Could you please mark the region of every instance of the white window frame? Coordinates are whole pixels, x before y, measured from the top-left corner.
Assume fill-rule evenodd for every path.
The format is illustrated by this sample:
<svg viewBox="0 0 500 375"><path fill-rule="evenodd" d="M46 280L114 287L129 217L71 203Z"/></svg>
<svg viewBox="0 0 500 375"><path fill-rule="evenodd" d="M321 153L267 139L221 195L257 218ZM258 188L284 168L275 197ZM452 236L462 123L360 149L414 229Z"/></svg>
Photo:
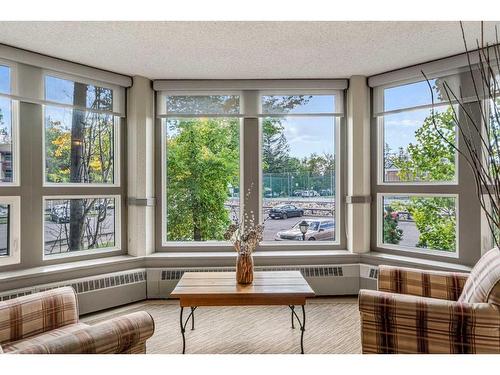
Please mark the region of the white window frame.
<svg viewBox="0 0 500 375"><path fill-rule="evenodd" d="M0 204L5 204L9 205L9 226L7 229L9 232L9 255L4 256L0 256L0 266L19 264L21 259L21 239L20 235L21 223L21 200L19 196L0 196Z"/></svg>
<svg viewBox="0 0 500 375"><path fill-rule="evenodd" d="M61 106L56 104L42 105L43 126L42 139L42 162L41 166L43 174L43 187L56 187L60 188L69 187L89 187L116 188L120 187L120 164L121 166L120 157L121 159L120 150L120 136L121 118L109 112L105 112L113 117L113 140L114 144L113 163L113 183L64 183L48 182L46 178L47 175L46 170L46 145L45 141L46 133L46 106L52 107L81 109L75 107ZM86 111L90 113L94 111Z"/></svg>
<svg viewBox="0 0 500 375"><path fill-rule="evenodd" d="M458 166L459 155L457 151L454 151L455 157L455 175L453 180L449 181L402 181L388 182L384 180L384 157L385 141L384 126L385 116L393 114L415 111L425 109L432 109L433 105L423 105L390 111L376 115L377 129L377 184L387 186L422 186L449 185L451 186L459 184L459 164ZM443 103L436 103L435 107L446 107L450 104L445 102ZM455 144L458 145L458 130L455 126ZM386 87L377 88L383 93L384 90L391 87ZM376 99L382 101L382 107L383 105L383 95L379 95L381 98ZM411 83L412 82L400 85L392 86L393 87L403 86Z"/></svg>
<svg viewBox="0 0 500 375"><path fill-rule="evenodd" d="M339 192L341 180L340 161L341 115L336 111L329 113L325 112L317 113L271 114L264 114L262 110L259 115L260 119L260 136L262 140L262 130L263 126L262 122L264 118L285 118L289 117L304 118L318 118L320 117L333 118L334 124L334 137L333 142L335 154L335 194L334 198L335 210L335 215L333 216L335 229L335 239L332 241L307 241L307 246L299 241L272 241L274 240L262 241L260 246L264 248L272 248L281 249L286 248L290 249L297 248L303 249L304 246L314 248L323 248L331 246L338 246L341 242L341 235L343 228L340 218L343 213L343 206ZM259 93L259 105L261 105L263 96L317 95L334 96L336 101L340 100L342 104L343 98L336 98L340 90L324 90L312 89L310 90L302 89L300 90L261 90ZM260 213L263 220L265 219L264 213L262 192L263 186L263 170L261 166L259 175L260 191L259 198ZM260 164L262 167L262 149L259 150L260 160ZM333 110L339 105L337 101Z"/></svg>
<svg viewBox="0 0 500 375"><path fill-rule="evenodd" d="M65 258L70 258L88 255L102 254L119 251L121 250L121 195L117 194L110 195L108 194L97 194L93 195L59 195L53 196L44 195L42 198L42 252L44 261L49 260ZM114 214L115 220L114 224L115 228L115 246L111 247L95 249L89 249L77 251L69 251L65 253L61 253L49 255L45 255L45 209L47 200L58 200L81 199L92 199L97 198L103 199L106 198L111 198L115 199L115 212Z"/></svg>
<svg viewBox="0 0 500 375"><path fill-rule="evenodd" d="M413 253L431 255L437 255L439 256L458 259L460 254L459 243L459 195L450 193L410 193L402 192L394 193L377 193L376 210L377 219L376 220L376 229L377 247L399 251L403 253ZM455 200L456 225L455 230L455 252L451 252L443 250L418 248L414 246L409 246L389 244L384 243L382 234L383 232L383 197L398 197L404 196L413 197L430 197L428 198L443 197L454 198Z"/></svg>
<svg viewBox="0 0 500 375"><path fill-rule="evenodd" d="M162 113L157 115L160 121L161 133L160 139L161 145L160 153L161 157L160 165L161 167L161 189L160 194L162 194L161 201L161 246L167 248L205 248L210 247L225 248L232 251L233 247L229 241L167 241L167 227L168 223L167 216L167 199L166 195L167 187L167 165L166 161L167 153L167 149L165 140L167 136L165 122L169 119L193 119L206 117L211 118L234 118L239 120L239 132L240 136L239 145L239 154L240 196L240 216L243 209L243 202L241 198L241 186L243 182L243 174L242 161L243 155L242 151L243 139L243 129L242 108L243 95L241 91L222 91L218 90L196 91L164 91L162 95L158 95L158 101L164 99L168 96L194 96L233 95L239 96L240 104L240 110L238 114L226 114L222 115L206 114L192 114ZM159 103L157 108L161 108Z"/></svg>
<svg viewBox="0 0 500 375"><path fill-rule="evenodd" d="M120 140L121 114L118 112L102 110L93 110L89 108L77 106L46 100L45 96L46 92L46 78L48 76L73 82L77 82L100 87L112 90L113 94L113 111L115 106L115 101L119 102L123 99L120 94L120 88L115 85L111 85L103 82L85 78L73 76L55 71L44 69L42 73L42 82L43 108L42 157L43 187L120 187ZM113 140L114 144L113 165L113 183L56 183L48 182L46 178L46 163L45 140L45 117L46 106L80 110L80 111L107 114L113 117L113 128L114 135ZM121 107L123 104L116 104Z"/></svg>
<svg viewBox="0 0 500 375"><path fill-rule="evenodd" d="M20 173L20 155L19 134L19 102L16 98L17 88L17 65L13 62L2 59L0 59L0 65L8 67L10 70L10 94L0 94L0 97L10 100L11 114L11 135L12 141L11 145L12 149L12 168L13 178L11 182L0 182L0 187L19 187L21 182Z"/></svg>

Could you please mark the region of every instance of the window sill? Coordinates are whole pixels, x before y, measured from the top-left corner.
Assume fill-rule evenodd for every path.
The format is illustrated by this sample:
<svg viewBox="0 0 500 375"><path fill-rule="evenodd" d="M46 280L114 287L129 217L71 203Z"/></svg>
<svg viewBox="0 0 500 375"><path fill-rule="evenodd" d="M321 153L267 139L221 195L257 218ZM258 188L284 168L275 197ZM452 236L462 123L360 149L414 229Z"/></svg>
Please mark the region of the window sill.
<svg viewBox="0 0 500 375"><path fill-rule="evenodd" d="M31 278L38 276L47 276L69 272L73 273L77 271L97 268L102 266L119 265L130 263L132 264L138 262L142 263L142 258L125 255L121 256L118 256L72 262L29 268L20 270L1 272L0 270L0 283Z"/></svg>
<svg viewBox="0 0 500 375"><path fill-rule="evenodd" d="M450 272L471 272L472 267L444 261L438 261L419 258L390 254L375 252L370 252L368 253L360 254L360 263L379 265L384 264L406 267L410 267L426 269L449 271Z"/></svg>

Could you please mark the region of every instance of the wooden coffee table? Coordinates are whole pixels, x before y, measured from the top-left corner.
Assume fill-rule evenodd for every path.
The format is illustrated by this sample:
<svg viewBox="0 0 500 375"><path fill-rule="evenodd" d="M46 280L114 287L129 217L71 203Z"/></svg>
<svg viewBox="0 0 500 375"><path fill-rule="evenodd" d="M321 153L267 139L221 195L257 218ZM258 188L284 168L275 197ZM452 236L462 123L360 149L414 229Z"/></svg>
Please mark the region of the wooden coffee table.
<svg viewBox="0 0 500 375"><path fill-rule="evenodd" d="M266 305L285 305L291 309L291 324L293 329L295 328L294 321L296 317L301 330L301 353L304 354L303 341L305 326L305 309L306 299L316 295L299 271L266 271L262 272L255 272L253 285L240 285L236 283L236 277L234 272L185 272L170 296L174 298L179 298L180 304L180 326L183 342L183 354L185 353L186 341L185 336L186 326L191 318L191 329L194 330L194 310L200 306L243 306ZM185 307L189 307L191 311L184 322L183 313ZM295 310L295 306L301 306L302 312L302 321Z"/></svg>

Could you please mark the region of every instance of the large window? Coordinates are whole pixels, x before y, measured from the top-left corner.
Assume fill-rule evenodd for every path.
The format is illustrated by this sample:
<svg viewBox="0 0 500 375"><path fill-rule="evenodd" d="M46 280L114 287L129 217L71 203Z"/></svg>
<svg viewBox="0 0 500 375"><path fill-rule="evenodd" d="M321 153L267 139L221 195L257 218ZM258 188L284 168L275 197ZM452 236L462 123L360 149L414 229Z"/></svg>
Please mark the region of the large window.
<svg viewBox="0 0 500 375"><path fill-rule="evenodd" d="M251 221L264 223L264 239L261 249L278 248L285 243L290 248L304 249L303 237L297 224L306 219L309 226L306 236L307 246L323 247L329 249L342 247L339 221L341 217L338 206L340 166L339 148L340 120L343 115L343 91L337 87L327 88L332 82L249 81L193 82L160 81L154 83L158 92L157 106L159 145L161 162L158 168L158 176L161 181L158 185L161 208L158 218L158 246L167 249L189 248L196 249L230 249L231 245L223 237L230 223Z"/></svg>
<svg viewBox="0 0 500 375"><path fill-rule="evenodd" d="M169 95L165 97L168 117L162 119L162 158L164 187L163 192L163 240L171 242L180 241L185 242L198 241L223 241L225 232L230 223L240 220L240 119L234 115L239 114L239 95Z"/></svg>
<svg viewBox="0 0 500 375"><path fill-rule="evenodd" d="M44 185L50 189L50 195L45 195L43 202L43 236L44 256L48 258L73 254L80 254L120 249L120 195L113 195L113 188L119 187L118 146L120 118L113 112L115 98L113 89L86 82L79 82L47 74L44 78L45 90L44 123L44 155ZM100 188L100 194L88 194L88 188ZM71 195L59 195L60 189L65 186Z"/></svg>
<svg viewBox="0 0 500 375"><path fill-rule="evenodd" d="M263 115L262 124L262 174L263 214L265 222L264 241L302 241L304 237L300 231L298 224L305 219L309 226L305 236L307 241L336 241L336 203L338 158L335 145L338 120L335 116L336 110L335 95L289 95L261 95L261 102Z"/></svg>
<svg viewBox="0 0 500 375"><path fill-rule="evenodd" d="M375 191L376 195L376 247L380 249L390 249L427 254L458 257L458 211L459 197L456 193L459 187L458 160L454 147L458 145L458 140L454 114L458 109L451 106L442 99L440 78L430 81L434 96L434 106L428 83L424 81L389 87L376 87L375 92L374 108L377 124L377 183Z"/></svg>

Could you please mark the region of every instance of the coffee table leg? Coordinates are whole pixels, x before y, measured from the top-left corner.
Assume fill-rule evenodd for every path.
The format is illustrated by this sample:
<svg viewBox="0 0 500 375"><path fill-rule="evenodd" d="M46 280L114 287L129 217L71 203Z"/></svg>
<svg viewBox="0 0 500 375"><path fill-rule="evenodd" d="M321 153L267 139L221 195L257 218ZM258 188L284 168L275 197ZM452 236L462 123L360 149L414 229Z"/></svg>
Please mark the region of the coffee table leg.
<svg viewBox="0 0 500 375"><path fill-rule="evenodd" d="M183 313L184 307L181 307L180 314L180 325L182 337L183 343L182 355L183 354L185 353L185 337L183 321Z"/></svg>
<svg viewBox="0 0 500 375"><path fill-rule="evenodd" d="M195 311L197 307L191 307L191 311L187 318L185 322L183 320L183 313L184 307L181 307L180 314L180 325L183 343L183 347L182 354L185 354L185 333L186 327L190 319L192 319L192 328L190 329L194 330L194 311Z"/></svg>
<svg viewBox="0 0 500 375"><path fill-rule="evenodd" d="M293 305L289 305L290 308L292 313L292 329L294 329L294 318L296 318L299 324L301 331L301 354L304 354L303 343L304 334L305 328L306 317L305 310L305 305L301 305L302 311L302 322L299 317L295 311L295 306Z"/></svg>
<svg viewBox="0 0 500 375"><path fill-rule="evenodd" d="M305 326L306 320L305 309L305 305L302 305L302 310L303 320L301 326L301 354L304 354L303 340L304 336Z"/></svg>
<svg viewBox="0 0 500 375"><path fill-rule="evenodd" d="M195 326L194 325L194 313L195 307L191 307L191 311L192 319L191 317L192 321L192 325L191 330L194 330Z"/></svg>

